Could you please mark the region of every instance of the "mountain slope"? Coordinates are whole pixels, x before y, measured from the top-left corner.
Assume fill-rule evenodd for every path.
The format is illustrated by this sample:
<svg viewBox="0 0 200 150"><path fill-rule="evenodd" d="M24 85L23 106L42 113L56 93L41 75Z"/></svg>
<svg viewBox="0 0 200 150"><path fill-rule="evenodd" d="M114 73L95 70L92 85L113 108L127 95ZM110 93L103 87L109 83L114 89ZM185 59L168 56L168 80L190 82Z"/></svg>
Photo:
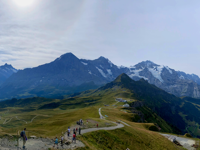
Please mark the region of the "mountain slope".
<svg viewBox="0 0 200 150"><path fill-rule="evenodd" d="M199 115L200 117L199 105L195 102L199 101L197 99L193 100L187 98L181 99L160 89L154 85L150 84L143 79L136 81L132 80L129 76L125 74L121 74L121 75L117 77L114 81L109 83L102 87L92 92L87 93L87 92L79 96L87 95L98 96L107 95L105 94L115 93L116 90L120 90L122 94L115 95L115 97L119 97L130 98L138 101L144 104L144 106L139 107L138 110L142 111L146 117L153 117L149 113L155 113L167 122L171 126L176 128L183 133L188 132L195 136L200 136L200 132L199 128L200 122ZM155 123L162 125L161 121L155 121L159 118L154 118ZM130 105L134 107L134 102ZM194 128L196 132L194 134L193 130Z"/></svg>
<svg viewBox="0 0 200 150"><path fill-rule="evenodd" d="M0 98L6 98L4 97L10 98L10 96L21 97L29 97L37 95L38 96L43 96L50 97L54 95L59 95L76 92L76 90L79 91L79 89L86 90L92 88L95 88L100 85L106 83L106 81L94 75L89 74L86 67L81 62L78 58L71 53L63 55L52 62L51 63L42 65L34 68L30 68L19 71L8 79L1 87L1 93ZM88 87L86 89L83 87ZM85 85L82 87L80 86Z"/></svg>
<svg viewBox="0 0 200 150"><path fill-rule="evenodd" d="M5 65L1 66L0 67L0 85L4 82L6 82L4 81L12 75L12 74L17 72L18 70L12 67L12 65L8 65L7 62Z"/></svg>
<svg viewBox="0 0 200 150"><path fill-rule="evenodd" d="M100 90L104 90L116 87L121 87L127 89L128 89L133 93L133 97L138 100L143 101L145 105L146 105L154 111L166 121L171 124L172 124L177 127L181 130L183 131L185 129L186 125L184 121L180 115L178 114L179 106L180 105L181 105L182 100L160 89L154 85L149 84L148 82L143 79L136 81L132 80L128 75L124 74L121 74L117 79L112 82L107 84L99 89Z"/></svg>

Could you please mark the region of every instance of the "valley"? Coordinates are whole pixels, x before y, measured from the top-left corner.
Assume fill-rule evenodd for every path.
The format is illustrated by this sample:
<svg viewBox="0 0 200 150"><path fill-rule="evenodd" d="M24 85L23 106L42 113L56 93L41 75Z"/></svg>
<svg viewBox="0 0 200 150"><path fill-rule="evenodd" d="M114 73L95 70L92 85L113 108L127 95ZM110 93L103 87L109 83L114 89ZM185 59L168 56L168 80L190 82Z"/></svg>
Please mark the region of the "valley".
<svg viewBox="0 0 200 150"><path fill-rule="evenodd" d="M83 119L84 125L82 128L83 135L77 137L86 147L79 148L74 145L77 149L101 149L117 147L120 149L178 149L182 149L183 148L171 142L158 133L183 135L187 132L191 134L195 137L199 136L197 127L194 135L190 118L195 119L195 124L198 124L198 101L195 103L195 99L183 98L178 98L150 84L144 80L134 81L125 74L122 74L113 81L95 90L91 90L66 96L65 99L51 99L38 97L19 99L13 99L0 102L0 114L1 118L0 123L0 137L6 136L4 135L18 137L20 132L25 126L27 129L28 138L35 136L44 139L50 139L47 145L52 148L49 142L56 137L64 136L68 127L77 127L76 122L81 119ZM127 101L123 102L116 101L117 98L121 98ZM123 106L126 102L130 107L124 108ZM186 115L187 109L192 109L192 111ZM199 141L194 138L195 144ZM65 138L66 142L69 138ZM98 123L98 128L95 127ZM98 130L100 129L107 129L105 130ZM86 133L89 131L94 131L92 132Z"/></svg>

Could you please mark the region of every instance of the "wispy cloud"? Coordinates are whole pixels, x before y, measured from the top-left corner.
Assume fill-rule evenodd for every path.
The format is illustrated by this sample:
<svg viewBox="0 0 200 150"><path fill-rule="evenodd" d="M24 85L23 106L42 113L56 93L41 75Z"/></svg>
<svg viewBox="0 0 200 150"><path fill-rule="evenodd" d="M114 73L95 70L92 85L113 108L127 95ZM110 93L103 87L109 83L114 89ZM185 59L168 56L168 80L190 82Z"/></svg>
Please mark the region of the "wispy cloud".
<svg viewBox="0 0 200 150"><path fill-rule="evenodd" d="M18 69L37 66L41 64L50 62L65 53L72 52L80 58L94 59L102 55L108 58L115 64L129 66L144 60L151 60L159 64L167 65L178 70L182 70L189 73L195 73L200 74L198 70L199 52L199 42L198 40L200 35L199 28L200 21L198 15L200 11L198 7L200 2L196 0L191 2L184 2L180 0L175 2L171 0L165 2L157 0L149 1L145 0L141 1L123 0L125 1L103 0L98 0L94 1L88 0L76 0L70 1L56 0L36 0L34 7L26 8L19 8L10 0L6 1L0 0L0 65L6 62L11 64Z"/></svg>

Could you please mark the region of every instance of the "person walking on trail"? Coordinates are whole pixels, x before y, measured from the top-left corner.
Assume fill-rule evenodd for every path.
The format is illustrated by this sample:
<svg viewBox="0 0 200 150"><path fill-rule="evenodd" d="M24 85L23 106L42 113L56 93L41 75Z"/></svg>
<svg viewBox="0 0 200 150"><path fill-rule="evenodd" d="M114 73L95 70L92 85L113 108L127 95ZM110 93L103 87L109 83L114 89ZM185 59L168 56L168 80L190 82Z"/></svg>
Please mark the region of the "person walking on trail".
<svg viewBox="0 0 200 150"><path fill-rule="evenodd" d="M73 130L73 134L75 131L75 127Z"/></svg>
<svg viewBox="0 0 200 150"><path fill-rule="evenodd" d="M80 119L80 125L82 125L82 119Z"/></svg>
<svg viewBox="0 0 200 150"><path fill-rule="evenodd" d="M79 126L79 135L81 135L81 128Z"/></svg>
<svg viewBox="0 0 200 150"><path fill-rule="evenodd" d="M54 148L56 144L57 146L57 150L58 148L58 138L56 136L54 146L53 146Z"/></svg>
<svg viewBox="0 0 200 150"><path fill-rule="evenodd" d="M97 127L98 129L98 125L97 123Z"/></svg>
<svg viewBox="0 0 200 150"><path fill-rule="evenodd" d="M27 141L26 132L25 134L26 128L24 128L24 130L20 133L22 134L20 134L23 139L23 149L25 149L26 139Z"/></svg>
<svg viewBox="0 0 200 150"><path fill-rule="evenodd" d="M70 134L70 128L68 126L68 132L67 130L68 134L68 138Z"/></svg>
<svg viewBox="0 0 200 150"><path fill-rule="evenodd" d="M74 140L76 144L76 136L75 131L72 138L72 144Z"/></svg>
<svg viewBox="0 0 200 150"><path fill-rule="evenodd" d="M76 127L76 133L78 129Z"/></svg>
<svg viewBox="0 0 200 150"><path fill-rule="evenodd" d="M63 136L61 136L61 146L63 146L63 140L64 140Z"/></svg>

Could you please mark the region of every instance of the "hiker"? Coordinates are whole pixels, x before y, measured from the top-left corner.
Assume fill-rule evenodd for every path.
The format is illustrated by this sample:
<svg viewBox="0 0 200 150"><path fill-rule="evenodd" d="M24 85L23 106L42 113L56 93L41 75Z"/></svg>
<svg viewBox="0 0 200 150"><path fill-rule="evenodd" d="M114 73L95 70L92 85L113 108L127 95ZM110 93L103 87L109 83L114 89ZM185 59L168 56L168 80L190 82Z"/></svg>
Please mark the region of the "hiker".
<svg viewBox="0 0 200 150"><path fill-rule="evenodd" d="M80 125L82 125L82 119L80 119Z"/></svg>
<svg viewBox="0 0 200 150"><path fill-rule="evenodd" d="M76 133L78 129L76 127Z"/></svg>
<svg viewBox="0 0 200 150"><path fill-rule="evenodd" d="M79 126L79 135L81 135L81 128Z"/></svg>
<svg viewBox="0 0 200 150"><path fill-rule="evenodd" d="M26 128L24 128L24 129L20 134L23 139L23 149L25 149L26 139L27 141L26 132L25 134Z"/></svg>
<svg viewBox="0 0 200 150"><path fill-rule="evenodd" d="M57 150L58 148L58 138L56 136L54 146L53 146L54 148L56 144L57 146Z"/></svg>
<svg viewBox="0 0 200 150"><path fill-rule="evenodd" d="M69 138L70 130L70 129L69 126L67 132Z"/></svg>
<svg viewBox="0 0 200 150"><path fill-rule="evenodd" d="M97 123L97 127L98 129L98 125Z"/></svg>
<svg viewBox="0 0 200 150"><path fill-rule="evenodd" d="M75 127L73 130L73 134L75 131Z"/></svg>
<svg viewBox="0 0 200 150"><path fill-rule="evenodd" d="M88 121L87 119L87 123L88 125Z"/></svg>
<svg viewBox="0 0 200 150"><path fill-rule="evenodd" d="M63 136L61 136L61 146L63 146L63 140L64 140Z"/></svg>
<svg viewBox="0 0 200 150"><path fill-rule="evenodd" d="M72 138L72 144L74 140L76 144L76 136L75 131Z"/></svg>

